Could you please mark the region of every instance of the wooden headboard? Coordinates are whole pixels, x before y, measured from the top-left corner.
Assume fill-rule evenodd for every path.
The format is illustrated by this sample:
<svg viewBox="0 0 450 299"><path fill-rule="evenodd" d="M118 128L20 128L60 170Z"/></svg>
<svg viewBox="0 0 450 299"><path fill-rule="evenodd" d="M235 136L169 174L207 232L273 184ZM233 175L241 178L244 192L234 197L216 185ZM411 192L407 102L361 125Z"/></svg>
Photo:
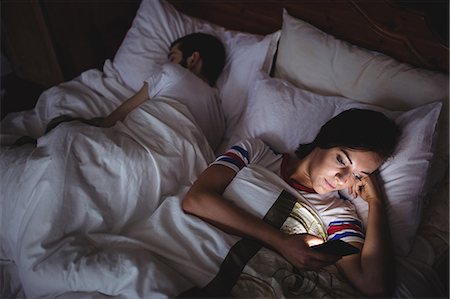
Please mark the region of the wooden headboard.
<svg viewBox="0 0 450 299"><path fill-rule="evenodd" d="M449 50L445 32L440 32L441 28L428 26L430 17L424 10L405 7L394 1L341 0L337 1L330 0L310 1L312 0L296 1L279 0L261 1L248 0L232 1L194 0L168 0L178 9L192 16L207 20L231 29L260 34L268 34L280 29L282 25L282 9L286 8L291 15L301 19L336 37L371 50L380 51L401 61L420 67L448 72L448 60ZM435 25L448 27L448 18L447 23ZM438 2L427 2L432 5Z"/></svg>
<svg viewBox="0 0 450 299"><path fill-rule="evenodd" d="M178 9L187 14L213 22L231 29L260 34L266 34L281 29L282 21L282 9L286 8L288 12L337 37L369 49L383 52L399 60L419 67L448 72L448 44L447 33L441 34L436 29L448 29L448 1L425 1L420 5L415 2L415 7L407 7L400 5L401 1L326 0L169 0ZM112 59L132 22L141 0L98 0L94 1L76 0L67 1L35 0L24 1L4 0L1 2L2 16L2 51L8 59L17 75L26 80L47 87L69 80L90 68L101 68L106 59ZM429 20L436 19L435 15L427 15L431 8L447 13L434 29L430 29Z"/></svg>

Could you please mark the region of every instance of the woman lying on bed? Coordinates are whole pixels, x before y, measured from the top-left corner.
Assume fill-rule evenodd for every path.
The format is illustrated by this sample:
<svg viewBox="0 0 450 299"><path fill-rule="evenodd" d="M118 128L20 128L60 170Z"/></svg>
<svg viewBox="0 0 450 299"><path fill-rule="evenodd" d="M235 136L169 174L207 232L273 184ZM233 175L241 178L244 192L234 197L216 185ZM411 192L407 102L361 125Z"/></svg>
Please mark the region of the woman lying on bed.
<svg viewBox="0 0 450 299"><path fill-rule="evenodd" d="M392 155L398 141L400 130L396 124L379 112L367 110L350 109L333 118L324 125L312 143L298 146L295 157L277 153L258 139L251 139L243 141L218 158L200 175L183 200L182 207L185 212L195 215L223 230L238 235L260 240L283 256L299 269L315 270L336 262L338 269L346 276L353 286L366 295L384 297L392 291L393 265L393 256L384 202L376 183L375 172L382 163ZM290 229L293 234L288 234L275 228L224 198L223 193L241 169L252 165L268 169L281 177L299 192L318 213L325 227L326 235L321 238L308 233L295 234L295 229ZM334 239L341 239L360 249L360 253L340 258L334 255L321 254L311 249L311 245ZM368 225L364 228L350 201L338 198L337 191L347 188L354 197L360 196L369 203Z"/></svg>

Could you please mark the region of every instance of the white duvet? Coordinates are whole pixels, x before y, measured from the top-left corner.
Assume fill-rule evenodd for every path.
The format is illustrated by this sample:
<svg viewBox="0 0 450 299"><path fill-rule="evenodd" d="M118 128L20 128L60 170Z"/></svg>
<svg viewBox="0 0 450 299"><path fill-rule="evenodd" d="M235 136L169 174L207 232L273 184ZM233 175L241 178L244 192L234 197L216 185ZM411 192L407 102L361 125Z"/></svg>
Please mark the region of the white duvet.
<svg viewBox="0 0 450 299"><path fill-rule="evenodd" d="M147 102L129 114L125 121L111 128L99 128L76 121L61 124L44 136L45 126L52 118L64 114L89 118L106 115L130 94L115 78L104 77L99 71L91 70L74 80L48 90L43 94L34 110L10 115L2 123L2 147L0 156L1 178L1 248L2 270L2 296L8 284L21 284L27 297L51 297L73 291L104 294L125 294L127 298L132 298L150 288L165 293L173 288L171 281L183 286L183 279L177 279L177 271L166 267L163 261L150 254L138 238L143 226L155 210L166 197L177 194L191 185L198 175L214 157L212 150L185 106L170 99L156 99ZM23 134L37 138L37 145L7 146ZM19 276L20 283L6 281L5 263ZM158 279L151 279L156 268Z"/></svg>

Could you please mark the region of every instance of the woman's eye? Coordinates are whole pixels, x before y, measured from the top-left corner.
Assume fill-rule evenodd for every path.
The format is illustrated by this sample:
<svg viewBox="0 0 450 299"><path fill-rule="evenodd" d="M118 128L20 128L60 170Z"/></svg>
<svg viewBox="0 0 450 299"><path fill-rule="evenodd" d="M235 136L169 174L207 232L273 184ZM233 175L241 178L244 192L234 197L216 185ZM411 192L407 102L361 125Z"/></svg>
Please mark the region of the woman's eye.
<svg viewBox="0 0 450 299"><path fill-rule="evenodd" d="M362 179L362 177L361 176L357 174L353 174L356 180L361 181Z"/></svg>
<svg viewBox="0 0 450 299"><path fill-rule="evenodd" d="M345 164L341 156L339 154L336 159L337 159L338 163L344 166L345 166Z"/></svg>

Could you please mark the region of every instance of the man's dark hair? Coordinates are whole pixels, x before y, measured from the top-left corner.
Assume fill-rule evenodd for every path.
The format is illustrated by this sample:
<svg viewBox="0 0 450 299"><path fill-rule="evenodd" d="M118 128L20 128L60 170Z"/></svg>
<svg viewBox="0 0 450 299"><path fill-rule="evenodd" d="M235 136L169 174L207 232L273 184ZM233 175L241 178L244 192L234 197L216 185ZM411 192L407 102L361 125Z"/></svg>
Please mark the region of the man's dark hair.
<svg viewBox="0 0 450 299"><path fill-rule="evenodd" d="M364 109L349 109L335 116L322 126L319 132L313 142L308 144L300 144L295 153L297 157L301 159L305 157L315 148L327 149L335 147L339 147L360 150L365 150L375 152L384 160L390 157L393 153L398 143L401 134L401 130L397 124L380 112Z"/></svg>
<svg viewBox="0 0 450 299"><path fill-rule="evenodd" d="M201 72L204 77L206 77L210 85L213 86L216 82L225 65L225 49L223 43L216 37L212 35L204 33L191 33L180 38L172 42L170 49L178 43L178 48L183 54L183 58L181 63L185 68L187 64L187 58L192 55L192 53L198 51L203 62Z"/></svg>

